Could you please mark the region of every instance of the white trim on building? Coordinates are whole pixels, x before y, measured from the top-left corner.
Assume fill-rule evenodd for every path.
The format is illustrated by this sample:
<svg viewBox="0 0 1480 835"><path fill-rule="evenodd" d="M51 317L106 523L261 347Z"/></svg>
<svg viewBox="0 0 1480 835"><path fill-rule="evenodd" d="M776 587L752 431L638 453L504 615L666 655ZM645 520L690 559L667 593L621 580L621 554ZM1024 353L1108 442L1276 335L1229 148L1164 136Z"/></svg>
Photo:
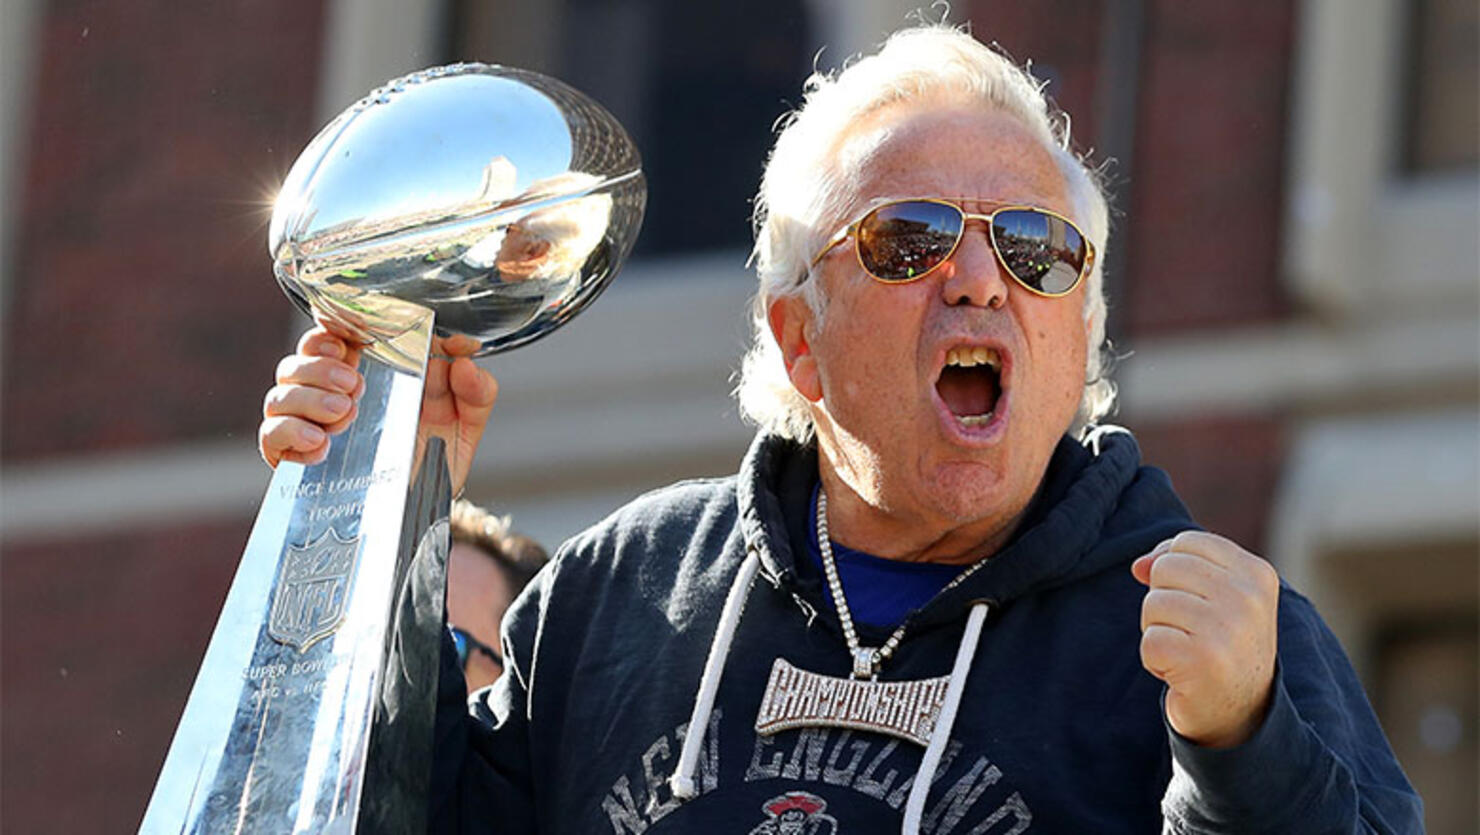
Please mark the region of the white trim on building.
<svg viewBox="0 0 1480 835"><path fill-rule="evenodd" d="M1399 0L1363 0L1357 13L1346 0L1303 0L1297 34L1285 264L1289 289L1326 331L1345 334L1326 356L1297 339L1282 345L1278 339L1252 348L1261 365L1284 353L1292 365L1313 369L1303 385L1359 393L1305 412L1292 436L1284 482L1273 509L1270 550L1285 576L1310 594L1361 670L1370 673L1372 640L1387 618L1474 606L1476 562L1480 560L1480 248L1480 171L1416 177L1400 171L1399 153L1404 137L1405 23L1413 8Z"/></svg>

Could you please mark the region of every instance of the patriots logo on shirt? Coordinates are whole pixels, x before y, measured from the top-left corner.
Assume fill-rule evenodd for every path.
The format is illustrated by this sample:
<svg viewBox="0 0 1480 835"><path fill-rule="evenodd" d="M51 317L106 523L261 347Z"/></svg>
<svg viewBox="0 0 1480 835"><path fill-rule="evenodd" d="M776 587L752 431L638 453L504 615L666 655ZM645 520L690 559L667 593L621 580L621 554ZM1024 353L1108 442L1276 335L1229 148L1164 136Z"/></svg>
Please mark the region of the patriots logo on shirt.
<svg viewBox="0 0 1480 835"><path fill-rule="evenodd" d="M791 791L768 800L761 809L769 817L751 830L750 835L836 835L838 826L836 818L825 814L826 801L815 795L800 791Z"/></svg>

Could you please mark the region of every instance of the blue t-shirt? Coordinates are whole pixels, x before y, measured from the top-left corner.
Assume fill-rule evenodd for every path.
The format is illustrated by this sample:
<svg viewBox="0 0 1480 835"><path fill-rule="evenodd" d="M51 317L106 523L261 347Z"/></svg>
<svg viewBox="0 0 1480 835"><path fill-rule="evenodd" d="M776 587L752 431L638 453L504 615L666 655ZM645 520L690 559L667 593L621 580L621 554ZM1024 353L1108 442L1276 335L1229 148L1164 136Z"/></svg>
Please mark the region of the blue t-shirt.
<svg viewBox="0 0 1480 835"><path fill-rule="evenodd" d="M894 629L911 612L923 606L964 570L964 566L933 563L905 562L883 558L851 549L833 541L832 550L845 596L854 622L887 631ZM817 539L817 494L819 487L814 485L809 514L808 552L813 564L824 579L823 588L827 603L837 609L830 586L824 581L826 576Z"/></svg>

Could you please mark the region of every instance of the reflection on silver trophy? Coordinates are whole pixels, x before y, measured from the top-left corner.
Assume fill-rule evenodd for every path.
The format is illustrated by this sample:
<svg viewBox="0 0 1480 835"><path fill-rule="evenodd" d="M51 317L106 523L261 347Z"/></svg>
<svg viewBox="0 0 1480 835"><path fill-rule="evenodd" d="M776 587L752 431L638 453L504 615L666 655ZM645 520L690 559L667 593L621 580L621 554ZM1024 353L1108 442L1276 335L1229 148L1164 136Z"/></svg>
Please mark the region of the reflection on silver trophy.
<svg viewBox="0 0 1480 835"><path fill-rule="evenodd" d="M572 318L605 288L630 250L641 222L646 192L637 151L618 123L599 105L560 82L529 71L464 63L412 74L379 88L329 123L298 157L278 196L268 237L276 279L300 308L334 330L366 342L360 415L317 466L281 463L273 478L140 829L146 832L407 832L423 828L444 594L449 480L441 441L417 438L425 367L440 338L461 335L477 339L479 355L508 350L538 339Z"/></svg>

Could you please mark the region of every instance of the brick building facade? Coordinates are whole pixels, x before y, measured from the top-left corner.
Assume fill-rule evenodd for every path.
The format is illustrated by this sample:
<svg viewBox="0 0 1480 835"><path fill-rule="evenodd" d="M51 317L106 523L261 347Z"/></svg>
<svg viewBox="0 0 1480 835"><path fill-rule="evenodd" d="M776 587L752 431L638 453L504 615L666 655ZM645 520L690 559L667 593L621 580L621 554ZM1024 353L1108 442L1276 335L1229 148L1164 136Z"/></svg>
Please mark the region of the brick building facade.
<svg viewBox="0 0 1480 835"><path fill-rule="evenodd" d="M420 66L467 57L549 70L590 91L622 117L650 158L684 121L683 101L653 82L703 57L664 51L713 22L677 16L668 0L565 0L537 8L498 0L137 2L10 0L5 13L0 294L4 316L0 421L0 663L0 829L7 831L130 831L137 826L268 479L253 450L254 421L274 364L304 324L268 277L266 201L298 151L327 118L379 81ZM1121 421L1135 429L1149 460L1166 468L1202 523L1266 554L1319 603L1358 664L1403 761L1429 800L1431 832L1473 831L1476 769L1476 504L1480 499L1480 282L1475 245L1480 189L1474 155L1426 168L1406 155L1417 122L1414 46L1447 13L1472 40L1425 47L1459 56L1433 70L1474 97L1474 17L1463 2L1280 0L1254 4L1146 0L974 2L959 7L980 34L1034 65L1069 112L1080 147L1116 159L1111 331L1123 353ZM557 540L650 485L732 469L749 436L727 401L728 379L744 343L746 194L733 194L711 243L685 250L681 227L666 226L623 276L576 325L516 355L489 360L504 392L469 491L544 540ZM761 67L749 81L779 114L824 42L824 67L879 40L915 3L777 0L773 14L809 37L777 40L764 20L713 46ZM764 131L735 140L733 154L758 174Z"/></svg>

